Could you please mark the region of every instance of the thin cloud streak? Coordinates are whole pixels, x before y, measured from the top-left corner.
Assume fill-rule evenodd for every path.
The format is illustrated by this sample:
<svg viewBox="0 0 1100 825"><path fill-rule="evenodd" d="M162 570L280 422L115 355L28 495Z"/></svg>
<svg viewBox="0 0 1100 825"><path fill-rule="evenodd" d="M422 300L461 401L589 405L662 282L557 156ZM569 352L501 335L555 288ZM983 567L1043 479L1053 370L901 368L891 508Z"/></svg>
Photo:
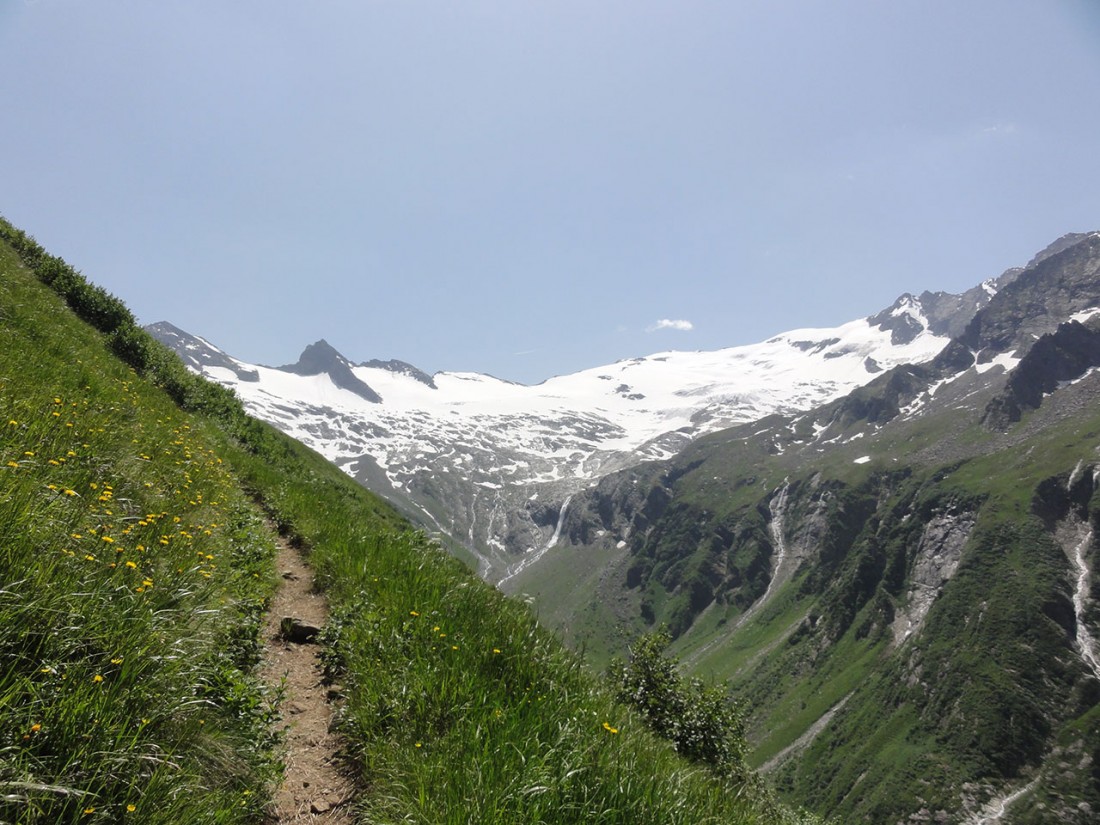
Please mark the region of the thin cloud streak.
<svg viewBox="0 0 1100 825"><path fill-rule="evenodd" d="M668 329L682 331L690 331L694 329L693 323L689 320L677 319L660 319L655 323L646 328L646 332L653 332Z"/></svg>

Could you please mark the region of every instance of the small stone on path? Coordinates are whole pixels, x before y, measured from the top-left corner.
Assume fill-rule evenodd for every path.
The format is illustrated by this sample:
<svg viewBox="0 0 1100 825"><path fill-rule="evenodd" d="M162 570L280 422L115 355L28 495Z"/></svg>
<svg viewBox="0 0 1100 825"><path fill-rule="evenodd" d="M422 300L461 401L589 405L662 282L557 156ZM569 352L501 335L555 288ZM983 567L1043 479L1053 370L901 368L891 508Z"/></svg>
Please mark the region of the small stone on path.
<svg viewBox="0 0 1100 825"><path fill-rule="evenodd" d="M284 617L280 624L280 634L282 638L291 643L302 644L312 642L320 632L320 628L294 617Z"/></svg>

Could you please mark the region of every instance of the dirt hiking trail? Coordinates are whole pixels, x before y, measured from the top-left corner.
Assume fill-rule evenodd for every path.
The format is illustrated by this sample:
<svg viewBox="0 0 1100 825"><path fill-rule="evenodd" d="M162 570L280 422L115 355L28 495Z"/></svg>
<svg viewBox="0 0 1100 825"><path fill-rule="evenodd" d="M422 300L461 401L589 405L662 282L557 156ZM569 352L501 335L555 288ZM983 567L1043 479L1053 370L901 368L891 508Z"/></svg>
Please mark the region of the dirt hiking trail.
<svg viewBox="0 0 1100 825"><path fill-rule="evenodd" d="M276 565L281 577L280 585L270 603L263 630L264 652L260 670L261 680L274 687L282 686L284 692L278 729L284 732L285 777L274 795L273 809L268 814L267 825L287 825L291 823L315 823L319 825L353 825L354 782L342 770L339 755L340 739L330 731L333 713L329 692L323 684L318 645L303 638L298 641L289 640L283 626L285 617L298 620L298 629L308 635L312 629L323 627L328 617L328 606L324 596L312 590L313 576L300 551L280 537Z"/></svg>

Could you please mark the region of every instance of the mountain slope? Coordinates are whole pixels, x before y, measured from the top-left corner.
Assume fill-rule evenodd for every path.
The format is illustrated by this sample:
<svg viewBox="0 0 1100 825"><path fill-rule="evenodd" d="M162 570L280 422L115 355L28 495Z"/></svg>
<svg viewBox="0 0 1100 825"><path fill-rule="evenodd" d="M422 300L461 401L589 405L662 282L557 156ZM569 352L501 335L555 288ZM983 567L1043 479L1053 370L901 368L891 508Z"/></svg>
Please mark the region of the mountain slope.
<svg viewBox="0 0 1100 825"><path fill-rule="evenodd" d="M614 474L571 500L552 561L509 584L531 595L547 620L599 657L648 627L665 623L678 635L677 648L696 669L725 678L750 704L750 728L761 763L792 798L848 820L977 822L1006 805L1005 822L1091 822L1100 808L1100 675L1095 640L1100 637L1095 530L1100 520L1100 260L1100 235L1079 236L1017 273L937 357L922 365L898 367L850 394L802 415L774 417L700 438L673 459Z"/></svg>

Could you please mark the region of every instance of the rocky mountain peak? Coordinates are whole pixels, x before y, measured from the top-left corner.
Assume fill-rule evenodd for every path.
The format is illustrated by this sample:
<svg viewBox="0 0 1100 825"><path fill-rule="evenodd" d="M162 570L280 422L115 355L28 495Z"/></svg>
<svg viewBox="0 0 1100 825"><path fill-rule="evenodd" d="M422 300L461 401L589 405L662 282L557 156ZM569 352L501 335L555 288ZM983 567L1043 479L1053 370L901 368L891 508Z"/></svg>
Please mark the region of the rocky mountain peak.
<svg viewBox="0 0 1100 825"><path fill-rule="evenodd" d="M891 344L902 345L912 342L927 327L921 302L909 293L904 293L895 301L893 305L874 316L868 317L868 323L883 331L891 331Z"/></svg>
<svg viewBox="0 0 1100 825"><path fill-rule="evenodd" d="M1097 232L1087 232L1083 233L1067 233L1036 254L1028 263L1026 268L1034 267L1048 258L1074 246L1087 239L1091 236L1095 236Z"/></svg>
<svg viewBox="0 0 1100 825"><path fill-rule="evenodd" d="M316 342L305 347L296 363L279 367L280 370L301 375L315 375L329 372L342 366L347 366L351 363L324 339L320 339Z"/></svg>
<svg viewBox="0 0 1100 825"><path fill-rule="evenodd" d="M335 386L350 391L372 403L382 403L381 396L353 373L351 362L323 339L305 347L296 364L279 367L281 371L306 376L327 374Z"/></svg>

